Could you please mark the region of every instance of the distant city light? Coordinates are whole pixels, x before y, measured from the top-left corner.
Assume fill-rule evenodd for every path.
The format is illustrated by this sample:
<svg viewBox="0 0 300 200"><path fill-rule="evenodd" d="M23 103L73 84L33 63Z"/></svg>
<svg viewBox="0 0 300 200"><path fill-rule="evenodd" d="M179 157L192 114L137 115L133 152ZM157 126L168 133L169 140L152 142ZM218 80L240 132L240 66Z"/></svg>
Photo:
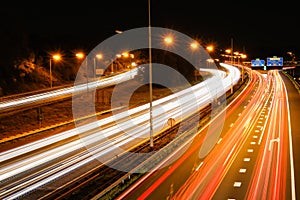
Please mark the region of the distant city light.
<svg viewBox="0 0 300 200"><path fill-rule="evenodd" d="M127 52L123 52L122 55L123 56L126 58L129 57L129 53Z"/></svg>
<svg viewBox="0 0 300 200"><path fill-rule="evenodd" d="M229 54L231 53L231 49L226 49L225 52Z"/></svg>

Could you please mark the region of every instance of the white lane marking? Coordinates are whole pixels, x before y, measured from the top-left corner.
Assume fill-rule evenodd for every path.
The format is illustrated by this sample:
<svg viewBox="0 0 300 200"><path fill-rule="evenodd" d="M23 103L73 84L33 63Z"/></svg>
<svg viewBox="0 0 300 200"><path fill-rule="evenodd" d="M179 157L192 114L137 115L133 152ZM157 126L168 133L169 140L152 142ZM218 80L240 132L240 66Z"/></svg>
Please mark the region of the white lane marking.
<svg viewBox="0 0 300 200"><path fill-rule="evenodd" d="M252 153L254 150L253 149L249 149L246 151Z"/></svg>
<svg viewBox="0 0 300 200"><path fill-rule="evenodd" d="M195 171L198 171L203 164L203 162L201 162L198 166Z"/></svg>
<svg viewBox="0 0 300 200"><path fill-rule="evenodd" d="M292 195L292 199L296 199L295 188L295 184L294 167L293 153L292 136L291 125L290 114L290 110L288 96L285 84L283 84L285 89L285 93L287 101L286 100L288 116L289 132L289 152L291 171L291 186L292 192L291 190Z"/></svg>
<svg viewBox="0 0 300 200"><path fill-rule="evenodd" d="M239 182L234 182L234 185L232 186L237 187L241 187L241 184L243 183Z"/></svg>
<svg viewBox="0 0 300 200"><path fill-rule="evenodd" d="M253 138L258 138L258 136L256 135L254 135Z"/></svg>
<svg viewBox="0 0 300 200"><path fill-rule="evenodd" d="M245 163L246 162L249 162L250 160L250 158L244 158Z"/></svg>
<svg viewBox="0 0 300 200"><path fill-rule="evenodd" d="M256 142L252 142L249 144L254 145L256 144Z"/></svg>
<svg viewBox="0 0 300 200"><path fill-rule="evenodd" d="M264 126L262 128L262 133L259 140L258 144L260 145L263 137L264 135L265 129L267 125L267 123L269 119L269 115L271 110L269 110L268 114L266 116L266 120ZM272 104L271 105L272 107Z"/></svg>
<svg viewBox="0 0 300 200"><path fill-rule="evenodd" d="M222 140L222 138L220 138L217 143L218 145Z"/></svg>
<svg viewBox="0 0 300 200"><path fill-rule="evenodd" d="M275 138L277 139L271 139L269 143L269 147L268 150L271 151L272 145L274 142L278 142L278 146L279 144L280 138Z"/></svg>
<svg viewBox="0 0 300 200"><path fill-rule="evenodd" d="M245 173L246 171L246 169L244 168L242 168L238 171L241 173Z"/></svg>

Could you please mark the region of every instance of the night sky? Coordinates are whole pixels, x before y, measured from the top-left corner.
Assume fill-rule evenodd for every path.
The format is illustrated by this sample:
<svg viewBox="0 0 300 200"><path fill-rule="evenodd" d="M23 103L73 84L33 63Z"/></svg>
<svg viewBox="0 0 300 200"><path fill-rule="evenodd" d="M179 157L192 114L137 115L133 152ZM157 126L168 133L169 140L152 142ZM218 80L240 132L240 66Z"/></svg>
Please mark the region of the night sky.
<svg viewBox="0 0 300 200"><path fill-rule="evenodd" d="M296 55L297 61L300 54L300 16L296 4L285 1L281 3L268 3L248 1L249 3L241 1L198 1L184 0L186 1L151 0L151 26L169 28L181 32L206 44L211 43L215 44L217 48L222 49L230 48L232 37L235 50L246 53L249 58L259 58L263 59L269 56L287 56L287 51L291 51ZM62 6L59 2L50 2L44 1L39 4L35 3L25 3L8 6L1 5L0 12L0 22L2 34L26 35L29 39L29 44L32 48L40 50L61 49L74 49L79 48L91 49L106 39L114 35L116 30L126 30L148 26L148 4L147 0L137 1L106 1L90 2L86 1L70 3ZM9 48L8 43L1 48Z"/></svg>

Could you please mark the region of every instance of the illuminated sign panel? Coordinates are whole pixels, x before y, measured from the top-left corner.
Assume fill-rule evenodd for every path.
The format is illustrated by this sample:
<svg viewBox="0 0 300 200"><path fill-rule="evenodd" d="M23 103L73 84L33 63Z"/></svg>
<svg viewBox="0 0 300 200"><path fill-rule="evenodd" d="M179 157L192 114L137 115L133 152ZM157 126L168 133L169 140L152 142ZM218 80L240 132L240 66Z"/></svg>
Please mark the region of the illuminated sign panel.
<svg viewBox="0 0 300 200"><path fill-rule="evenodd" d="M267 66L283 66L283 57L277 57L273 56L275 57L268 57L267 60Z"/></svg>
<svg viewBox="0 0 300 200"><path fill-rule="evenodd" d="M264 66L265 65L265 61L263 60L258 59L254 60L251 60L251 66L256 67Z"/></svg>

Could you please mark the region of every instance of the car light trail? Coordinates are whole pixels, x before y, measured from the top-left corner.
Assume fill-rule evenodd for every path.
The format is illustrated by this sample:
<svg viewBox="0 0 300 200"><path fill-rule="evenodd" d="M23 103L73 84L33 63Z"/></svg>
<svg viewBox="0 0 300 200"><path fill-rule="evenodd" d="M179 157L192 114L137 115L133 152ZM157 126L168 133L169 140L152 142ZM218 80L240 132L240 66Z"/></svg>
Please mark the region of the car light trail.
<svg viewBox="0 0 300 200"><path fill-rule="evenodd" d="M0 103L0 112L4 112L12 110L14 110L17 108L30 105L34 103L42 103L46 101L54 100L60 97L66 98L67 97L71 97L71 95L75 95L85 91L88 89L92 90L98 88L102 88L114 85L119 83L125 81L132 79L137 73L138 70L139 69L135 68L130 71L107 78L87 83L85 83L78 85L48 92L43 93L24 97L18 98L19 99L8 100Z"/></svg>
<svg viewBox="0 0 300 200"><path fill-rule="evenodd" d="M123 153L119 150L125 146L129 147L135 145L148 137L149 125L149 103L129 110L130 115L133 122L128 124L127 114L122 112L112 116L84 125L78 127L41 140L0 153L0 159L3 164L1 167L0 181L4 182L17 175L36 168L46 163L52 163L49 168L41 169L37 172L6 186L0 187L0 197L17 197L35 189L42 185L47 183L80 167L96 158L101 158L101 161L107 161L117 155ZM214 76L205 81L186 89L155 101L153 103L154 131L159 132L166 123L167 119L171 117L178 121L187 116L193 111L199 110L199 107L205 106L213 100L206 84L210 84L218 79ZM229 90L232 85L236 84L240 77L240 73L238 69L229 65L224 64L224 67L228 69L228 74L222 79L225 92ZM223 90L216 88L214 98L223 95ZM196 102L191 98L190 93L196 97ZM64 141L61 145L57 146L56 143ZM74 154L66 159L65 155ZM85 146L89 146L88 150L83 150ZM20 156L24 157L21 159L14 159ZM56 163L59 158L63 160ZM39 151L41 153L33 153Z"/></svg>
<svg viewBox="0 0 300 200"><path fill-rule="evenodd" d="M254 176L252 177L251 184L248 190L247 199L263 199L267 198L276 199L286 199L287 192L291 192L292 199L295 199L295 187L293 163L293 159L291 141L290 126L288 107L287 93L283 82L278 72L279 71L271 71L273 78L273 82L275 86L275 92L271 107L269 120L264 132L265 135L261 142L262 146L256 165ZM287 171L288 155L290 155L291 175L291 191L287 191L287 186L286 186L288 178L286 174ZM287 152L289 148L291 152Z"/></svg>
<svg viewBox="0 0 300 200"><path fill-rule="evenodd" d="M264 100L266 98L264 89L267 83L263 77L258 74L260 73L253 72L255 73L249 88L243 92L241 97L236 99L226 108L226 115L227 117L235 110L237 106L241 104L247 96L248 91L252 89L255 84L257 77L260 79L258 88L260 88L255 94L246 109L241 114L238 121L229 129L229 133L226 133L222 138L222 142L215 146L213 150L201 161L201 168L194 170L187 180L172 198L177 199L210 199L222 179L228 170L234 159L249 135L250 131L249 127L245 127L244 125L248 120L250 126L259 119L259 113L257 113L257 108L253 105L260 104L260 109L262 109ZM168 179L172 180L171 176L182 170L185 162L188 158L192 157L192 154L197 154L197 150L201 147L205 134L200 134L207 132L209 124L199 131L198 135L199 139L193 144L191 148L186 151L165 173L156 178L150 179L148 180L153 184L145 189L141 189L142 193L137 192L139 195L139 199L151 198L156 196L163 187L164 180ZM132 191L142 187L138 185L133 185L130 189L120 196L120 198L124 198L126 196ZM152 176L148 172L148 177ZM235 151L231 151L234 147Z"/></svg>

